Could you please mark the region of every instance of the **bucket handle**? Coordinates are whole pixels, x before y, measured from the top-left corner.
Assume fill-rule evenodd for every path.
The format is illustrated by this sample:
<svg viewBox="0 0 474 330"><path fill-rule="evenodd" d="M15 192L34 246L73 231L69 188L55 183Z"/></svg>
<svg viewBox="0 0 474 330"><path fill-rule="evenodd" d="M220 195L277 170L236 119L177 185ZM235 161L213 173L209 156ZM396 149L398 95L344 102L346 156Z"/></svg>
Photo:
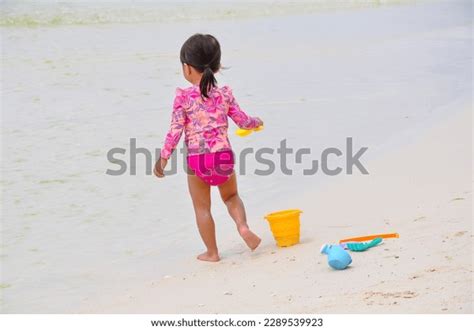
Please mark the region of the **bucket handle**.
<svg viewBox="0 0 474 330"><path fill-rule="evenodd" d="M298 209L298 211L300 214L304 212L303 211ZM264 219L268 220L267 214L266 216L265 214Z"/></svg>

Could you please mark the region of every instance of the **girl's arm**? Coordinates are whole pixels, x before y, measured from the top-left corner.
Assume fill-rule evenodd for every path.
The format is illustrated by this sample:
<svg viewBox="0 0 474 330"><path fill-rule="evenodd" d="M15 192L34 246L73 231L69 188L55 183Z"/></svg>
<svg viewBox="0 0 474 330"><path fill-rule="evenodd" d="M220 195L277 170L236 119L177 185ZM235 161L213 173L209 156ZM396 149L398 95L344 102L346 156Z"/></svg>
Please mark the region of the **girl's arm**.
<svg viewBox="0 0 474 330"><path fill-rule="evenodd" d="M226 87L226 91L225 92L228 104L229 105L228 116L236 123L239 128L246 129L254 129L264 124L261 119L257 117L252 117L246 114L240 107L234 97L230 88Z"/></svg>
<svg viewBox="0 0 474 330"><path fill-rule="evenodd" d="M186 117L185 111L183 105L184 98L180 90L177 90L177 94L174 101L173 105L173 109L171 119L170 129L166 135L163 147L160 154L161 158L167 160L171 155L179 142L184 129L184 125Z"/></svg>

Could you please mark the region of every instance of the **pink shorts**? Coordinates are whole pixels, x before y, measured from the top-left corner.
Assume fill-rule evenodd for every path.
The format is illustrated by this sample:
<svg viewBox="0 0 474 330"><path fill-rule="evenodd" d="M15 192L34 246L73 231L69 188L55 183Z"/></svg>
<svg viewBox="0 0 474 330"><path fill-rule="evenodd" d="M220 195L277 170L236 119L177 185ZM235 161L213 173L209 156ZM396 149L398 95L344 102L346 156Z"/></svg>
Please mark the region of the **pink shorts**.
<svg viewBox="0 0 474 330"><path fill-rule="evenodd" d="M230 177L233 172L234 166L234 161L233 152L230 150L226 150L213 153L199 154L194 154L188 155L187 160L189 168L201 179L207 184L215 186L225 183Z"/></svg>

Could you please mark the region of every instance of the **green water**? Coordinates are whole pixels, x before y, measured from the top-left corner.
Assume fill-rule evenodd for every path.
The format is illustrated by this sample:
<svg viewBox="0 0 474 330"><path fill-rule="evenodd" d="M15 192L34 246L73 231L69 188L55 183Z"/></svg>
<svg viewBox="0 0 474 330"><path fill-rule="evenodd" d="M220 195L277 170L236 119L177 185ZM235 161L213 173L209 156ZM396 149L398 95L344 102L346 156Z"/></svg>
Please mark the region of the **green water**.
<svg viewBox="0 0 474 330"><path fill-rule="evenodd" d="M0 26L7 27L30 27L119 23L140 23L203 20L244 18L312 13L323 10L346 8L355 8L376 7L382 5L396 4L414 2L409 0L351 0L339 1L321 0L317 1L287 2L283 1L264 1L245 3L232 1L226 2L196 1L191 3L175 2L160 2L127 4L123 2L101 3L73 3L63 2L56 4L44 4L9 1L2 3L0 14Z"/></svg>

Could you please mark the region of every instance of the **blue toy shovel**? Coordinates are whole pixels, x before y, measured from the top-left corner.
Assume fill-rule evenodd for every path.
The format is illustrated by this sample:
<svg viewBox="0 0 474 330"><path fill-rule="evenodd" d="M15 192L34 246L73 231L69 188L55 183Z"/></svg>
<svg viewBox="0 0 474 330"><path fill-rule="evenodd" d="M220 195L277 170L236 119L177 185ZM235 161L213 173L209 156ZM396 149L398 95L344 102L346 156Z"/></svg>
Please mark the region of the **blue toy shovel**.
<svg viewBox="0 0 474 330"><path fill-rule="evenodd" d="M361 252L373 247L381 243L383 239L378 237L367 243L361 243L357 242L349 243L345 243L341 244L341 246L355 252Z"/></svg>

